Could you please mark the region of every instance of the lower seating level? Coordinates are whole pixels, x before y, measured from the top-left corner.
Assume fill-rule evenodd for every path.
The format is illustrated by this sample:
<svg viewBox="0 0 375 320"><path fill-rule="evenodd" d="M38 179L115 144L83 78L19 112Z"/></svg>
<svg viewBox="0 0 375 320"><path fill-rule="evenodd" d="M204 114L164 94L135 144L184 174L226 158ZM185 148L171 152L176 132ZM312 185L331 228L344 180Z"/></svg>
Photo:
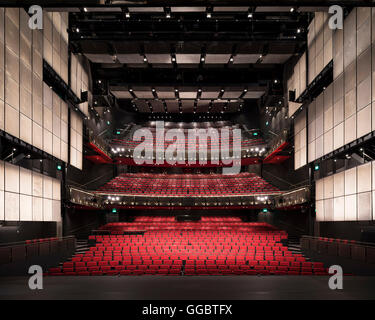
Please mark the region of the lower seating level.
<svg viewBox="0 0 375 320"><path fill-rule="evenodd" d="M49 270L48 274L53 276L64 275L79 275L83 276L96 275L239 275L326 275L327 271L324 267L323 263L307 261L303 254L291 252L281 241L287 239L287 233L265 223L249 223L223 219L204 220L197 223L189 222L179 222L167 220L141 218L142 224L150 224L144 234L119 234L119 227L114 223L107 225L104 229L111 231L111 235L102 235L90 236L89 240L93 244L88 251L74 255L71 259L60 266ZM157 230L151 229L154 224L158 225ZM222 229L224 221L228 229ZM189 229L183 229L188 225Z"/></svg>

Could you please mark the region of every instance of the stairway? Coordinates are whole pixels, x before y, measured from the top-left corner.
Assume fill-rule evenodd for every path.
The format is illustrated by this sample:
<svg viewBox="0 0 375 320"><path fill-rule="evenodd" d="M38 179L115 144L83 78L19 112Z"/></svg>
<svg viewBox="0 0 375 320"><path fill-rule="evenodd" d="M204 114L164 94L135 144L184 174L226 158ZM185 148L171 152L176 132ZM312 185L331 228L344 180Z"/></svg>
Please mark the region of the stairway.
<svg viewBox="0 0 375 320"><path fill-rule="evenodd" d="M75 254L81 254L87 251L88 251L90 246L88 245L88 241L86 240L76 240L76 250Z"/></svg>
<svg viewBox="0 0 375 320"><path fill-rule="evenodd" d="M304 254L304 253L301 249L300 241L300 237L291 235L289 235L288 238L288 240L286 244L287 245L289 250L294 254L302 254L306 259L306 261L310 261L310 258Z"/></svg>

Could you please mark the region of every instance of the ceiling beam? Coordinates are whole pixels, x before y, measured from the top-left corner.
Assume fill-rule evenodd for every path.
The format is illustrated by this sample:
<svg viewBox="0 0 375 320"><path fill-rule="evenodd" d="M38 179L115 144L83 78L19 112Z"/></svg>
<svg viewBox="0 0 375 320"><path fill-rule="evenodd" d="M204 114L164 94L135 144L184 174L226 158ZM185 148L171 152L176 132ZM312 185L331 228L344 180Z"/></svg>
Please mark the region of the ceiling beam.
<svg viewBox="0 0 375 320"><path fill-rule="evenodd" d="M93 74L95 79L108 80L110 85L122 85L126 84L141 85L176 85L197 86L225 84L226 86L242 84L259 84L259 82L273 81L275 79L281 79L283 70L282 65L260 65L246 68L236 69L211 68L203 69L198 69L192 68L173 70L175 69L144 68L140 69L136 68L129 69L124 67L107 69L99 68L94 68Z"/></svg>

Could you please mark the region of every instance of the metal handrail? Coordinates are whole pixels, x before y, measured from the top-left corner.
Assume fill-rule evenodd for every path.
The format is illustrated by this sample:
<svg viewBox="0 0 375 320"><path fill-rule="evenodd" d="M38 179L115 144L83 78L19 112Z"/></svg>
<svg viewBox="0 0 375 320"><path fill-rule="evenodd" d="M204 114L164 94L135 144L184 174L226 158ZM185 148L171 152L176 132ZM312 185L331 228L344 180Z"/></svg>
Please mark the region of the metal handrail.
<svg viewBox="0 0 375 320"><path fill-rule="evenodd" d="M324 241L328 243L333 243L342 244L349 245L347 244L366 246L370 246L375 247L375 243L367 242L363 242L355 240L354 241L356 242L350 242L352 240L348 240L349 241L347 242L338 241L337 240L347 240L347 239L340 239L324 237L318 237L306 235L303 235L302 238L314 239L315 240ZM326 240L326 239L332 239L336 241L331 241L333 242ZM323 239L323 238L327 238L325 239Z"/></svg>
<svg viewBox="0 0 375 320"><path fill-rule="evenodd" d="M56 239L51 239L47 241L43 241L27 243L28 240L15 242L4 243L0 243L0 247L12 247L24 245L33 245L43 243L47 243L57 241L61 241L76 238L73 236L66 236L64 237L52 237ZM35 239L31 239L29 240L33 240Z"/></svg>

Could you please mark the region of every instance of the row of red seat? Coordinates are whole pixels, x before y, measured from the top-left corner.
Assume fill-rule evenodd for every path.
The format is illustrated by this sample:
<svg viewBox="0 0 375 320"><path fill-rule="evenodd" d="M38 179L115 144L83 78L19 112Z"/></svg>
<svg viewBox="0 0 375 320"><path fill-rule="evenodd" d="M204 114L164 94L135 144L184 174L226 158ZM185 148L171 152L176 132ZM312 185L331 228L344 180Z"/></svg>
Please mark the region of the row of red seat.
<svg viewBox="0 0 375 320"><path fill-rule="evenodd" d="M43 238L37 239L27 240L25 241L27 245L28 244L37 243L46 242L55 241L59 239L55 237L51 237L49 238Z"/></svg>
<svg viewBox="0 0 375 320"><path fill-rule="evenodd" d="M224 221L219 218L205 222L197 223L197 229L192 231L171 231L161 229L171 224L183 225L191 222L173 222L169 219L162 219L142 218L140 223L151 226L155 223L159 225L160 231L150 230L141 235L114 235L90 236L90 240L96 243L87 252L74 255L70 261L63 263L61 267L51 269L49 275L99 275L110 274L134 275L149 274L181 275L206 274L311 274L322 275L327 273L323 263L307 261L303 255L292 252L279 241L287 237L285 232L263 223L242 223L235 219L227 223L236 225L240 231L236 232L234 228L231 232L215 231L200 231L200 225L207 224L219 226ZM114 232L120 228L126 227L128 223L109 223L104 229Z"/></svg>
<svg viewBox="0 0 375 320"><path fill-rule="evenodd" d="M343 239L331 238L323 237L319 237L319 240L329 242L347 243L358 243L358 241L354 240Z"/></svg>
<svg viewBox="0 0 375 320"><path fill-rule="evenodd" d="M209 175L200 178L192 177L182 174L172 178L167 175L154 174L146 176L137 174L131 174L127 173L116 177L97 190L103 192L134 194L139 194L161 195L165 196L172 195L182 195L186 196L197 195L219 195L217 196L240 194L263 194L279 192L280 190L275 187L257 175L255 174L243 173L227 176L223 175L213 177Z"/></svg>

